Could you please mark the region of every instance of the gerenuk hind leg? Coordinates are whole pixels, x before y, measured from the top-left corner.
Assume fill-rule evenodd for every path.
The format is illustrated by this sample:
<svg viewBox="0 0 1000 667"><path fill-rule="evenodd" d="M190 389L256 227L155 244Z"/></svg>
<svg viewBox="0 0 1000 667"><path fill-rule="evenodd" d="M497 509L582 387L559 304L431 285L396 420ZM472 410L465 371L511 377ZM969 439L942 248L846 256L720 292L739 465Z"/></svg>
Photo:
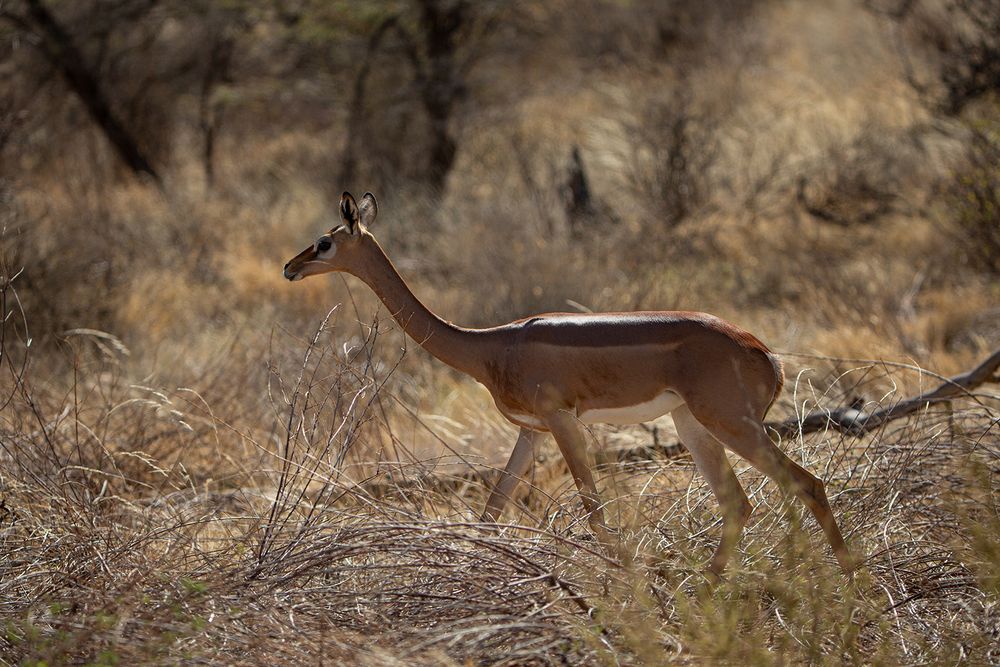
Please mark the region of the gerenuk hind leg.
<svg viewBox="0 0 1000 667"><path fill-rule="evenodd" d="M675 410L672 414L681 442L690 452L698 470L705 478L719 503L723 515L722 536L708 570L716 575L721 575L738 543L744 527L753 509L727 458L722 444L697 421L685 405Z"/></svg>
<svg viewBox="0 0 1000 667"><path fill-rule="evenodd" d="M733 409L742 406L738 399L727 403L728 410L712 409L707 410L696 402L688 402L691 413L702 425L727 447L746 460L788 492L794 493L806 506L820 524L842 569L848 574L854 569L855 563L847 548L827 498L823 482L793 461L770 440L759 418L748 411L741 414Z"/></svg>

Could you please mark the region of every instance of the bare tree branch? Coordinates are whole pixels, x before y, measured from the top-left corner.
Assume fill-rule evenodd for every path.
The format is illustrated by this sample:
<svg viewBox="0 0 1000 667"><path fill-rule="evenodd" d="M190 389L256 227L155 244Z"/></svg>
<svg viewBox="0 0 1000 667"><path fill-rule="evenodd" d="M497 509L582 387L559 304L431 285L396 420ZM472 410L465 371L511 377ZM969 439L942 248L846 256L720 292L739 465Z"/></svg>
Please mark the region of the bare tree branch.
<svg viewBox="0 0 1000 667"><path fill-rule="evenodd" d="M845 406L832 411L821 410L810 413L801 419L797 417L780 422L766 422L765 427L782 437L787 437L829 429L855 436L860 436L878 428L884 424L922 410L933 404L944 402L960 397L982 384L1000 382L1000 348L980 365L966 373L952 377L933 390L898 402L869 414L854 406Z"/></svg>
<svg viewBox="0 0 1000 667"><path fill-rule="evenodd" d="M70 36L40 0L26 0L29 20L33 27L32 32L40 36L42 52L62 74L68 86L78 97L124 163L136 174L146 174L160 185L160 177L141 150L136 140L112 110L95 74L88 68L81 53Z"/></svg>

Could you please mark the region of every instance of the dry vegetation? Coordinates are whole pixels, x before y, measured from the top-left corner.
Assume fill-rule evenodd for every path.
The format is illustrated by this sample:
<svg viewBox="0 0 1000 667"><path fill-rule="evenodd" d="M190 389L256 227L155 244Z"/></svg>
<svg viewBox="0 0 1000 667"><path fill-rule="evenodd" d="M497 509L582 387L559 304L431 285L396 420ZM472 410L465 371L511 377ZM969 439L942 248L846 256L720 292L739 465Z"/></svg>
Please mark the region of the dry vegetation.
<svg viewBox="0 0 1000 667"><path fill-rule="evenodd" d="M503 463L515 436L480 387L436 363L404 337L359 282L337 277L287 284L281 264L331 222L340 190L375 191L382 203L378 236L418 294L447 319L482 326L545 310L700 309L737 321L784 354L789 385L769 417L781 419L858 402L869 412L926 390L1000 348L1000 106L996 71L1000 9L985 0L687 1L476 2L409 0L342 3L0 0L0 611L1 664L801 664L1000 663L1000 397L993 383L857 438L831 429L783 440L786 452L823 477L850 546L866 560L853 583L842 578L814 523L747 466L737 468L756 508L732 572L714 588L700 575L720 531L716 502L676 442L669 417L650 427L592 429L602 487L622 543L615 558L602 553L579 517L579 498L552 442L542 447L527 486L498 531L476 523L492 472ZM105 107L124 138L94 111Z"/></svg>

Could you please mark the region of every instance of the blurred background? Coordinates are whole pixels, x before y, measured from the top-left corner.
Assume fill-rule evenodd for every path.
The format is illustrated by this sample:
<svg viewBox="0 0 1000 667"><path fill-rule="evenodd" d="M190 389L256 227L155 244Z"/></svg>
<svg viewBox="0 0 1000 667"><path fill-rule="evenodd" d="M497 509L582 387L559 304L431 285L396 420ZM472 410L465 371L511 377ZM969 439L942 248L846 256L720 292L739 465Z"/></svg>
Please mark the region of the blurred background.
<svg viewBox="0 0 1000 667"><path fill-rule="evenodd" d="M684 309L710 311L752 330L778 352L908 360L949 373L969 366L1000 340L1000 5L986 0L839 0L821 3L768 0L609 0L466 2L459 0L327 1L5 0L0 5L0 207L5 279L13 277L40 381L62 388L83 363L114 364L119 374L163 387L196 387L211 405L232 399L259 416L268 399L268 370L297 356L330 307L342 305L330 326L343 358L383 320L374 360L399 358L392 383L407 407L402 413L438 415L477 442L491 408L484 391L421 354L397 354L407 343L360 281L333 276L289 285L280 274L284 261L338 221L336 203L342 190L375 192L382 205L376 233L417 294L445 319L472 326L497 324L542 311Z"/></svg>
<svg viewBox="0 0 1000 667"><path fill-rule="evenodd" d="M820 538L797 540L773 488L739 467L759 511L743 544L750 572L730 599L738 613L690 591L684 578L710 555L718 519L714 501L664 424L590 431L604 449L632 451L599 471L607 497L622 500L610 514L660 566L620 573L577 539L575 488L551 441L540 448L530 485L506 517L533 530L488 539L462 532L483 506L485 480L504 462L516 437L482 388L415 349L360 280L332 275L290 284L281 276L284 262L337 222L340 193L373 191L381 206L374 232L416 294L441 317L466 326L488 326L546 311L674 309L709 311L747 328L784 356L789 383L771 418L851 403L873 409L937 385L921 368L948 375L978 364L1000 342L1000 4L995 0L0 0L0 571L8 623L0 658L101 663L188 660L307 664L346 641L348 655L374 638L404 665L442 645L456 661L494 661L498 645L544 664L595 661L606 651L656 665L682 654L745 664L870 662L893 664L965 660L997 637L996 396L983 392L860 439L830 433L787 439L781 446L825 480L851 547L872 556L860 600L840 596ZM537 574L557 570L609 611L610 633L597 634L579 597L523 626L565 592ZM515 579L523 597L501 597Z"/></svg>
<svg viewBox="0 0 1000 667"><path fill-rule="evenodd" d="M415 290L444 318L473 325L492 324L544 310L684 308L713 311L759 333L776 349L851 355L908 357L946 367L949 355L974 356L997 337L1000 248L997 213L997 89L1000 84L1000 7L986 0L839 0L817 3L772 0L473 2L442 0L323 2L120 0L5 0L0 6L0 169L6 271L22 270L17 285L35 338L42 346L81 326L114 333L133 351L131 362L160 373L203 361L225 340L247 345L276 323L298 332L344 298L344 282L323 279L289 287L279 271L286 258L335 223L340 191L375 192L382 204L378 235Z"/></svg>

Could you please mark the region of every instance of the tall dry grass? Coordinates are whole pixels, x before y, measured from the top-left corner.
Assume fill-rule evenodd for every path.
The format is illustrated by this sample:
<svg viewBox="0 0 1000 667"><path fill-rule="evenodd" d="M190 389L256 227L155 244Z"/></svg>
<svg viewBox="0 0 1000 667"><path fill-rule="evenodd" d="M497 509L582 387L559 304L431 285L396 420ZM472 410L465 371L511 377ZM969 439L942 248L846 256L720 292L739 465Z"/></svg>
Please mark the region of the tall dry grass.
<svg viewBox="0 0 1000 667"><path fill-rule="evenodd" d="M192 186L168 198L133 186L110 187L95 203L47 186L45 201L21 193L5 214L14 260L4 274L2 448L4 661L11 663L305 662L575 664L689 662L910 664L951 660L996 661L997 601L997 396L992 388L885 428L859 441L829 432L781 443L786 451L825 479L852 548L866 558L854 584L841 578L812 522L750 469L738 470L758 509L741 545L742 562L714 589L700 575L719 531L716 501L674 443L668 419L655 430L594 428L590 437L601 456L600 483L622 540L614 558L600 552L580 516L574 487L552 443L543 446L531 476L498 532L476 522L488 485L516 436L481 389L415 350L356 281L337 277L289 285L280 278L279 263L331 223L321 194L302 184L205 195ZM700 308L734 319L785 351L815 351L841 358L914 357L945 375L972 365L996 342L989 314L998 286L955 259L930 226L915 228L902 218L844 231L773 209L750 224L719 212L670 227L631 224L628 209L577 241L549 199L515 188L516 197L385 197L377 233L415 289L438 313L465 324L489 324L540 310ZM777 408L784 416L862 399L872 408L924 389L937 380L905 367L789 356L789 389ZM672 457L635 457L654 437Z"/></svg>
<svg viewBox="0 0 1000 667"><path fill-rule="evenodd" d="M450 468L414 455L411 436L394 417L393 404L406 404L395 378L405 365L387 354L376 322L354 346L343 346L339 328L351 320L333 309L306 342L275 333L258 379L232 377L241 360L228 358L193 387L170 387L131 377L121 341L96 331L69 335L59 369L33 357L14 279L2 289L3 442L3 660L18 664L179 662L263 664L292 661L373 664L749 663L884 664L997 660L999 555L996 482L1000 451L998 397L987 388L857 440L831 431L781 443L789 454L823 476L851 547L865 562L852 582L840 575L816 527L751 469L737 467L757 509L727 580L711 587L700 574L720 527L714 499L686 456L636 461L607 457L599 472L611 515L619 525L619 553L604 555L581 520L575 492L551 447L544 449L526 490L500 530L476 523L489 467L475 458ZM910 366L844 362L833 375L790 362L790 390L781 410L835 407L860 394L874 407L898 400L905 389L938 381ZM246 402L246 382L265 381L267 401Z"/></svg>

